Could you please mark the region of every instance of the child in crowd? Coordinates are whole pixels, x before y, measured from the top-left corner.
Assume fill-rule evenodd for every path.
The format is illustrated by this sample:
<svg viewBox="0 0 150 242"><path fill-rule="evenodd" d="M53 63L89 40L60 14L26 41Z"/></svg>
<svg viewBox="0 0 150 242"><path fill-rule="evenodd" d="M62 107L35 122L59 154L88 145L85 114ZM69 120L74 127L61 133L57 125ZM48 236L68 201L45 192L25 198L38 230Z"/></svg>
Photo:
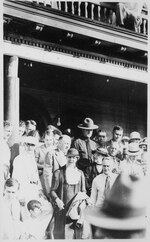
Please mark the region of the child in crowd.
<svg viewBox="0 0 150 242"><path fill-rule="evenodd" d="M15 179L10 178L6 180L4 187L4 192L2 204L2 219L3 223L1 224L2 226L2 239L20 239L22 234L23 224L21 220L21 208L18 197L19 189L19 184L17 180Z"/></svg>
<svg viewBox="0 0 150 242"><path fill-rule="evenodd" d="M25 223L26 233L28 235L28 239L48 239L48 233L47 229L50 223L52 216L52 210L50 209L44 210L41 203L37 200L30 200L27 205L28 210L30 214L29 218L23 223Z"/></svg>

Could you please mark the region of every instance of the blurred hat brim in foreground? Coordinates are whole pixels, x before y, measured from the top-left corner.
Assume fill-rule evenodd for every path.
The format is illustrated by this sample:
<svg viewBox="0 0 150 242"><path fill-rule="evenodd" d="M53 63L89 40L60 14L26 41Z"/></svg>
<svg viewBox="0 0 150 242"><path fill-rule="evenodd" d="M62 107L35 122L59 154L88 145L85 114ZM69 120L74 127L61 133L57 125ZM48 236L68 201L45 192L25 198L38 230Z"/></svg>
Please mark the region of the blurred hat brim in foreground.
<svg viewBox="0 0 150 242"><path fill-rule="evenodd" d="M117 230L139 230L146 229L147 217L146 215L148 202L147 199L148 182L146 178L138 178L132 175L129 175L121 173L117 178L113 185L109 194L105 199L103 204L101 208L93 207L88 207L85 211L85 217L89 223L96 226L104 229Z"/></svg>

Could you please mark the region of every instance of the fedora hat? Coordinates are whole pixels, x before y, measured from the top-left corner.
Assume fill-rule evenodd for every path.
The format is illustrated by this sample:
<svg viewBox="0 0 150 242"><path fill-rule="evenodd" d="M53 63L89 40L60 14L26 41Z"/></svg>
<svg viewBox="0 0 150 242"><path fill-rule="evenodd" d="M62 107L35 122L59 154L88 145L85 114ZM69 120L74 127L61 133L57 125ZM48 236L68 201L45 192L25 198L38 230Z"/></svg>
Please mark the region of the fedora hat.
<svg viewBox="0 0 150 242"><path fill-rule="evenodd" d="M140 133L136 131L134 131L130 133L130 140L135 139L139 139L140 141L141 138Z"/></svg>
<svg viewBox="0 0 150 242"><path fill-rule="evenodd" d="M90 118L85 118L83 122L83 124L79 124L77 127L81 129L92 130L99 128L98 127L98 125L95 125L92 119Z"/></svg>
<svg viewBox="0 0 150 242"><path fill-rule="evenodd" d="M73 148L70 148L67 153L68 158L70 156L71 157L75 157L75 156L79 157L79 153L77 149Z"/></svg>
<svg viewBox="0 0 150 242"><path fill-rule="evenodd" d="M109 194L105 199L103 204L101 208L96 208L90 207L85 210L85 216L88 222L93 225L104 229L115 230L137 230L146 229L146 211L148 203L146 197L147 190L145 189L147 183L145 177L140 179L132 175L129 175L122 173L117 178L113 185L111 190Z"/></svg>
<svg viewBox="0 0 150 242"><path fill-rule="evenodd" d="M105 148L97 147L97 149L92 151L93 154L97 153L102 155L103 156L108 156L108 150Z"/></svg>
<svg viewBox="0 0 150 242"><path fill-rule="evenodd" d="M128 147L128 151L127 154L130 155L138 155L140 152L140 148L138 143L131 142L133 143L130 143Z"/></svg>

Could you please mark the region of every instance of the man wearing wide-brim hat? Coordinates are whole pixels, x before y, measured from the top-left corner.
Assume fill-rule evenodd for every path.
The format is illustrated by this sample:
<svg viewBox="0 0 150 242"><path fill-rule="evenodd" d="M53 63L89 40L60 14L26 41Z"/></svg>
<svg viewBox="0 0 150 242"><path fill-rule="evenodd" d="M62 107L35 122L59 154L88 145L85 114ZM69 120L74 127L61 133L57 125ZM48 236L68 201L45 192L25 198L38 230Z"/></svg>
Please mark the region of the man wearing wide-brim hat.
<svg viewBox="0 0 150 242"><path fill-rule="evenodd" d="M148 202L147 197L147 189L148 183L145 178L140 179L132 175L127 175L122 173L122 174L118 176L109 194L105 199L103 204L101 208L89 207L84 211L85 215L85 219L91 224L94 239L102 239L106 238L117 239L145 238L147 220L146 215Z"/></svg>
<svg viewBox="0 0 150 242"><path fill-rule="evenodd" d="M93 163L94 161L93 166L93 172L92 177L93 179L98 175L102 173L103 173L102 164L102 162L103 158L108 156L108 150L105 148L97 147L97 149L91 153L93 153Z"/></svg>
<svg viewBox="0 0 150 242"><path fill-rule="evenodd" d="M88 171L86 175L86 187L88 194L89 195L90 195L91 183L90 179L92 170L93 156L92 151L96 150L96 149L98 145L91 139L93 132L94 129L95 131L98 127L98 125L94 124L93 120L90 118L85 118L83 121L83 123L78 125L78 128L81 129L82 133L80 137L76 139L75 140L72 145L72 147L76 148L78 150L80 157L81 160L88 159L90 162L90 166L88 167Z"/></svg>
<svg viewBox="0 0 150 242"><path fill-rule="evenodd" d="M128 157L120 163L120 167L121 171L126 173L127 174L132 174L136 176L140 176L140 177L144 176L144 175L141 159L141 151L138 143L132 142L134 143L130 143L128 148L127 155Z"/></svg>

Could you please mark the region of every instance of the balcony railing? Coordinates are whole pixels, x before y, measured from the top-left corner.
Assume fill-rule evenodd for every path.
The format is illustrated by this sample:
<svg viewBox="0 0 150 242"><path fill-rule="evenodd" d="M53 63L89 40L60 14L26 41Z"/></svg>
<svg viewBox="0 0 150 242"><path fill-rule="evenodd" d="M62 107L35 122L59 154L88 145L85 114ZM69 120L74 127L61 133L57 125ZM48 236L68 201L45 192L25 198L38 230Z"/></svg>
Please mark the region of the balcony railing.
<svg viewBox="0 0 150 242"><path fill-rule="evenodd" d="M96 3L98 1L87 1L89 2L83 1L85 2L79 1L60 1L40 0L25 0L25 2L29 2L33 4L37 4L43 6L49 7L53 9L56 9L63 12L79 16L93 21L97 21L109 24L113 26L118 26L117 22L116 9L116 3L108 3L104 2ZM148 34L148 13L146 8L142 8L142 14L141 12L142 18L141 22L137 28L135 28L135 32L146 35Z"/></svg>

